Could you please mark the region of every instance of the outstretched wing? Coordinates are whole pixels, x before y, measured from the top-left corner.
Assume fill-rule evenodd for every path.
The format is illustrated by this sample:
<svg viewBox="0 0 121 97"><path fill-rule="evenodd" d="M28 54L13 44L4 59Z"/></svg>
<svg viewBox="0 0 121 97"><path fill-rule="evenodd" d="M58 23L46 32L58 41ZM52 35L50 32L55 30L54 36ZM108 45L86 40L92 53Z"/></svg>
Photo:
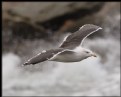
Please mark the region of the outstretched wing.
<svg viewBox="0 0 121 97"><path fill-rule="evenodd" d="M99 29L103 29L101 27L91 24L86 24L82 26L79 30L72 34L67 37L66 38L65 40L60 47L61 48L73 49L80 45L81 44L82 44L84 39L91 34L99 30Z"/></svg>
<svg viewBox="0 0 121 97"><path fill-rule="evenodd" d="M48 60L54 56L56 54L63 51L63 49L61 48L57 49L53 49L45 51L45 50L41 53L40 53L33 57L23 64L24 65L28 65L33 64L33 65L38 63L41 62Z"/></svg>

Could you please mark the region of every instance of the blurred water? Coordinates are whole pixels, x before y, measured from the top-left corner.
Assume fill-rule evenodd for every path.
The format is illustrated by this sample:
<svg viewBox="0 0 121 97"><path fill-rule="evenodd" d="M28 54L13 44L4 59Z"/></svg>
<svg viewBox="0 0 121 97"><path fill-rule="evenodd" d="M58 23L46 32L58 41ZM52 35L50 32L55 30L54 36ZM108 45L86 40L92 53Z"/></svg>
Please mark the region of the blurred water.
<svg viewBox="0 0 121 97"><path fill-rule="evenodd" d="M21 59L20 57L16 55L11 53L4 55L3 56L3 95L6 96L10 95L12 96L16 95L21 96L34 96L34 95L38 96L49 95L47 96L62 95L72 95L77 96L75 95L82 96L87 96L92 95L101 96L99 95L105 96L103 95L119 96L120 94L120 59L119 61L120 56L119 52L120 48L119 43L120 42L115 39L111 38L101 39L103 38L100 38L92 40L87 39L85 42L85 47L87 47L94 50L97 54L99 54L97 58L91 57L80 62L71 63L51 62L44 62L43 65L47 65L44 69L43 71L31 72L24 71L24 67L20 67L19 64L21 63ZM106 60L103 62L104 59L101 57L100 52L103 53L103 56L106 56ZM41 68L40 64L34 66L39 68ZM33 66L29 66L25 68L33 67ZM49 66L52 67L52 68L47 67Z"/></svg>

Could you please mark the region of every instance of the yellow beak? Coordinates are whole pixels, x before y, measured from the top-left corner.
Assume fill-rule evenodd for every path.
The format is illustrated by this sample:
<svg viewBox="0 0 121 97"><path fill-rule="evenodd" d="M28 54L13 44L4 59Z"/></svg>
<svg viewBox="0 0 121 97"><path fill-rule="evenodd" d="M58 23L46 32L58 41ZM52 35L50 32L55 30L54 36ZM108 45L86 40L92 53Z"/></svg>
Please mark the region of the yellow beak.
<svg viewBox="0 0 121 97"><path fill-rule="evenodd" d="M94 53L92 53L91 56L96 57L98 56Z"/></svg>

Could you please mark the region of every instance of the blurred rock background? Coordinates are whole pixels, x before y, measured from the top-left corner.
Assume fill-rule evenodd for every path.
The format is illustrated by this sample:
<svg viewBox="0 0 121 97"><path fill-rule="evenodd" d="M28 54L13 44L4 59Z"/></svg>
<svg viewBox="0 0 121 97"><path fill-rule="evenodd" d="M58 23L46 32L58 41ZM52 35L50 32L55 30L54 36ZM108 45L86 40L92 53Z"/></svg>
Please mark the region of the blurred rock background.
<svg viewBox="0 0 121 97"><path fill-rule="evenodd" d="M3 66L3 95L8 96L18 95L25 96L25 95L29 96L38 95L36 96L49 95L67 95L88 96L92 95L101 96L119 96L120 94L120 49L120 2L2 2L2 38ZM68 65L64 63L49 62L41 63L34 66L20 67L23 62L44 49L49 49L58 47L65 35L69 32L73 33L77 30L83 25L88 23L100 26L104 29L103 30L93 34L88 37L85 41L84 46L89 48L96 52L99 56L99 59L89 59L82 62L76 63L71 63Z"/></svg>

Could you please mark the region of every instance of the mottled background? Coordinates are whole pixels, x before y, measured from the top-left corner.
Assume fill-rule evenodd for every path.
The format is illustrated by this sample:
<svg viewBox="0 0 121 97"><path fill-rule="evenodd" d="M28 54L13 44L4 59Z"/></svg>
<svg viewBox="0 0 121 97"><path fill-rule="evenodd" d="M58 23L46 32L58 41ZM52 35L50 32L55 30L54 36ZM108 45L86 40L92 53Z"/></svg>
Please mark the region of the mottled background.
<svg viewBox="0 0 121 97"><path fill-rule="evenodd" d="M3 96L120 96L120 14L121 16L120 9L120 2L2 2L2 63L2 92ZM99 26L103 28L103 29L89 36L85 41L83 45L85 48L89 48L93 51L97 53L98 57L96 58L91 57L80 62L71 63L51 62L45 62L37 64L33 66L32 65L23 67L20 65L28 59L45 49L57 48L62 41L64 37L69 32L74 33L78 28L85 24L94 24Z"/></svg>

